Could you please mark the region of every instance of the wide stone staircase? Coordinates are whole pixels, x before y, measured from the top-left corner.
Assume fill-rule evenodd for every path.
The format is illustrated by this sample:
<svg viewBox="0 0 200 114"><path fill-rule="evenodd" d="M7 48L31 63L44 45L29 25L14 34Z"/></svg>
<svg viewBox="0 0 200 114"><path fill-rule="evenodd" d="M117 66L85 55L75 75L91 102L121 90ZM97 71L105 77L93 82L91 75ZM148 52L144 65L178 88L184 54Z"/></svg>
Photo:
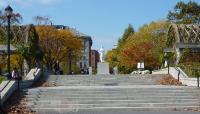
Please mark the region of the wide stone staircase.
<svg viewBox="0 0 200 114"><path fill-rule="evenodd" d="M163 77L162 75L136 75L132 76L128 75L120 75L116 76L108 75L88 76L84 75L67 75L69 76L63 75L50 75L48 81L48 82L55 86L51 87L43 87L35 88L24 90L27 98L27 103L30 109L40 114L77 114L81 114L85 113L92 112L92 114L96 114L96 112L110 111L114 112L127 111L129 112L134 111L174 111L178 110L182 111L193 110L200 110L200 91L198 88L183 86L169 86L157 85L155 82Z"/></svg>

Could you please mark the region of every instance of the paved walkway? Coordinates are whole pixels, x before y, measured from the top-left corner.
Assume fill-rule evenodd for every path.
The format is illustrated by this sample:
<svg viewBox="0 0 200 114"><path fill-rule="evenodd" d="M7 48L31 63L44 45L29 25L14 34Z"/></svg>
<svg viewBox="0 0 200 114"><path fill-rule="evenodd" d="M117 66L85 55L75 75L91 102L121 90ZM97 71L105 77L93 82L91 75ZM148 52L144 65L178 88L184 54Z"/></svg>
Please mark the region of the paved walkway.
<svg viewBox="0 0 200 114"><path fill-rule="evenodd" d="M138 114L142 114L146 113L151 114L152 111L156 111L156 113L153 112L152 114L159 114L160 112L168 114L171 113L180 114L180 112L173 112L176 111L187 111L184 113L193 114L188 111L200 109L200 90L196 88L192 87L180 86L168 86L156 85L155 81L162 78L162 75L138 75L132 76L126 75L110 76L112 75L92 76L57 76L51 75L48 80L49 82L54 84L56 87L42 87L25 90L26 96L28 100L28 104L30 108L40 114L104 114L132 114L136 113ZM147 112L140 112L145 111Z"/></svg>

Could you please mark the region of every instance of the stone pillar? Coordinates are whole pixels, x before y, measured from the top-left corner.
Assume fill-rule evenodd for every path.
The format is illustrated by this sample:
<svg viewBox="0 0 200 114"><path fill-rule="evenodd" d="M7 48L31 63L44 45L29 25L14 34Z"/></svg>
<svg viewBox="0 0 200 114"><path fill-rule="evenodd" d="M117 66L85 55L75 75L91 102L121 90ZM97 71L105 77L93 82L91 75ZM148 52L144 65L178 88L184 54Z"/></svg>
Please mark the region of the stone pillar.
<svg viewBox="0 0 200 114"><path fill-rule="evenodd" d="M97 74L100 75L101 74L106 75L110 74L109 71L109 63L107 62L99 62L97 65Z"/></svg>
<svg viewBox="0 0 200 114"><path fill-rule="evenodd" d="M116 65L113 69L114 73L113 71L114 75L118 75L118 67Z"/></svg>
<svg viewBox="0 0 200 114"><path fill-rule="evenodd" d="M92 75L92 67L89 67L89 75Z"/></svg>

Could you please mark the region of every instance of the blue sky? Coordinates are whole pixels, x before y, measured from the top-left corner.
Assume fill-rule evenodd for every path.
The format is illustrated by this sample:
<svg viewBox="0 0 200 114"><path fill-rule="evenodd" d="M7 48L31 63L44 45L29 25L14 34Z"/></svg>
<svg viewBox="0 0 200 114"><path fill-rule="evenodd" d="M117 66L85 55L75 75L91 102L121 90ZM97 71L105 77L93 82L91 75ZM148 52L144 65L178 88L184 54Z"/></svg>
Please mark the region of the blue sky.
<svg viewBox="0 0 200 114"><path fill-rule="evenodd" d="M14 8L14 12L18 12L22 14L23 18L23 24L27 24L34 23L33 16L45 16L50 17L54 24L66 25L75 28L81 32L86 34L92 36L93 40L93 49L98 49L102 46L107 50L113 48L116 43L118 39L122 34L124 30L128 25L128 24L132 24L136 31L137 29L143 25L151 22L152 21L156 21L165 19L168 11L173 9L174 5L180 0L0 0L0 8L2 9L9 4ZM190 0L181 0L183 1L187 2ZM200 2L199 0L192 0L195 1Z"/></svg>

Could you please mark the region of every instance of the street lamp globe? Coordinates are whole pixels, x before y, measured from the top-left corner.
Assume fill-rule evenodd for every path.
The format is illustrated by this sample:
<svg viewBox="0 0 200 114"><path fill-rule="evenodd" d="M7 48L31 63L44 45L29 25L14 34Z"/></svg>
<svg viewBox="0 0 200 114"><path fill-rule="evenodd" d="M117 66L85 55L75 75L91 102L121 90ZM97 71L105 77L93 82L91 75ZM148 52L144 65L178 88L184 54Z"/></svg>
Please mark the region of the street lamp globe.
<svg viewBox="0 0 200 114"><path fill-rule="evenodd" d="M13 10L10 5L9 5L5 8L6 16L11 17L13 12Z"/></svg>

